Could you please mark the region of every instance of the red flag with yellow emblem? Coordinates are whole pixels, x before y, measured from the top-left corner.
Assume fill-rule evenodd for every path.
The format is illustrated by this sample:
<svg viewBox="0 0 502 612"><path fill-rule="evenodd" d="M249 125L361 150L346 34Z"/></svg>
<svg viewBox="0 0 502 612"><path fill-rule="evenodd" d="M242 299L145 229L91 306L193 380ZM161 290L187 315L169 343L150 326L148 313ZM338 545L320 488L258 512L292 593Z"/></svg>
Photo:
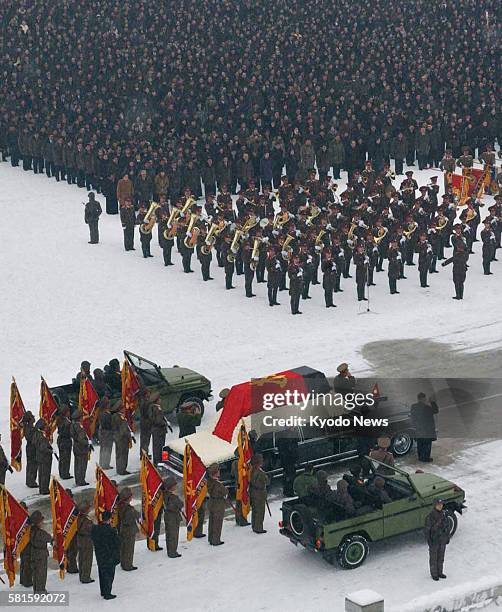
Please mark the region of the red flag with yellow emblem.
<svg viewBox="0 0 502 612"><path fill-rule="evenodd" d="M15 578L16 562L19 556L29 542L31 528L29 524L27 511L7 490L3 485L0 485L0 518L3 544L4 554L4 566L9 582L10 587L14 586L15 582Z"/></svg>
<svg viewBox="0 0 502 612"><path fill-rule="evenodd" d="M96 489L94 499L94 503L95 515L98 522L100 522L103 511L110 511L112 515L111 523L113 527L116 527L118 523L118 498L119 496L117 487L110 480L103 469L98 465L96 465Z"/></svg>
<svg viewBox="0 0 502 612"><path fill-rule="evenodd" d="M50 497L52 514L53 532L53 558L58 562L60 576L63 580L67 564L66 552L77 530L77 522L78 512L76 504L74 500L67 492L63 486L52 476L50 487Z"/></svg>
<svg viewBox="0 0 502 612"><path fill-rule="evenodd" d="M52 435L56 428L56 421L58 406L45 380L41 376L40 399L40 409L39 414L40 418L44 419L47 425L47 427L44 433L52 442Z"/></svg>
<svg viewBox="0 0 502 612"><path fill-rule="evenodd" d="M134 423L134 416L137 406L137 395L140 388L140 384L134 368L126 358L121 372L122 390L122 409L125 417L132 432L135 432Z"/></svg>
<svg viewBox="0 0 502 612"><path fill-rule="evenodd" d="M191 540L198 524L199 518L199 510L207 494L206 468L189 443L186 443L184 454L183 469L183 486L185 506L185 516L187 527L187 540Z"/></svg>
<svg viewBox="0 0 502 612"><path fill-rule="evenodd" d="M82 425L86 432L89 440L92 440L96 426L97 410L97 403L99 398L90 380L82 374L80 378L79 399L79 407L82 412Z"/></svg>
<svg viewBox="0 0 502 612"><path fill-rule="evenodd" d="M11 465L16 471L20 471L22 467L22 444L23 432L22 419L26 411L15 380L13 377L10 389L10 429L11 451Z"/></svg>
<svg viewBox="0 0 502 612"><path fill-rule="evenodd" d="M159 473L149 458L145 451L142 451L140 473L140 481L142 489L142 524L143 530L147 538L147 545L149 550L155 550L155 543L153 539L154 533L154 525L155 521L164 501L164 496L162 487L163 481Z"/></svg>

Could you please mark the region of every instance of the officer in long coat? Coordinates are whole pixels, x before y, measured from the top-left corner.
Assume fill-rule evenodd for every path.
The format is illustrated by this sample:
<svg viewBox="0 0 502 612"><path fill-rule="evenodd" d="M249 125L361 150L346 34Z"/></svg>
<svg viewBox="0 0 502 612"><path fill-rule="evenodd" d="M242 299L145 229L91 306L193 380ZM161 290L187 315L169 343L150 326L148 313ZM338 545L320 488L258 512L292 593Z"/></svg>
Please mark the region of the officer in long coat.
<svg viewBox="0 0 502 612"><path fill-rule="evenodd" d="M31 411L27 411L22 418L21 422L23 426L23 431L26 442L26 486L29 488L38 488L37 479L38 469L38 465L36 457L36 447L35 443L36 439L37 431L35 427L35 420Z"/></svg>
<svg viewBox="0 0 502 612"><path fill-rule="evenodd" d="M90 236L89 244L95 244L99 243L99 231L98 226L99 222L99 218L102 213L102 209L100 203L95 198L95 194L91 191L88 195L89 199L85 206L85 210L84 217L85 223L89 226Z"/></svg>
<svg viewBox="0 0 502 612"><path fill-rule="evenodd" d="M177 483L175 477L169 477L164 482L164 512L165 530L167 554L169 558L177 558L182 556L177 551L179 536L179 529L181 521L181 514L183 507L183 502L175 493Z"/></svg>
<svg viewBox="0 0 502 612"><path fill-rule="evenodd" d="M267 532L263 528L263 524L267 499L267 488L270 483L269 478L262 468L263 464L263 456L259 453L255 453L251 459L251 465L250 486L249 490L252 515L251 520L253 533L262 534Z"/></svg>
<svg viewBox="0 0 502 612"><path fill-rule="evenodd" d="M53 450L51 443L43 433L46 428L46 423L44 419L39 419L36 424L35 444L36 448L36 459L38 467L38 475L39 493L42 495L49 495L49 485L51 473Z"/></svg>
<svg viewBox="0 0 502 612"><path fill-rule="evenodd" d="M30 537L33 585L33 593L46 593L46 587L48 560L48 553L47 544L51 543L52 538L48 532L43 529L44 517L40 511L35 511L30 515L31 530Z"/></svg>
<svg viewBox="0 0 502 612"><path fill-rule="evenodd" d="M64 406L61 411L61 414L58 420L58 434L57 443L59 454L59 461L58 465L59 471L59 475L62 480L71 479L70 468L72 449L71 422L69 417L70 411L68 406Z"/></svg>
<svg viewBox="0 0 502 612"><path fill-rule="evenodd" d="M453 280L456 294L452 299L463 300L464 286L466 277L468 254L463 243L457 242L453 256L447 259L442 263L442 267L453 263Z"/></svg>
<svg viewBox="0 0 502 612"><path fill-rule="evenodd" d="M127 486L119 493L118 522L118 531L120 538L120 563L123 570L128 571L132 571L138 569L133 564L134 551L136 536L138 532L138 521L140 517L136 509L131 505L132 491Z"/></svg>
<svg viewBox="0 0 502 612"><path fill-rule="evenodd" d="M115 445L116 459L116 470L118 475L128 475L127 467L128 461L129 447L132 437L132 435L127 422L120 410L120 402L113 407L112 420L112 427Z"/></svg>
<svg viewBox="0 0 502 612"><path fill-rule="evenodd" d="M91 535L92 531L93 523L88 515L91 505L89 501L85 500L79 505L79 515L77 519L77 534L76 534L78 553L78 566L80 582L86 584L94 582L90 575L93 561L93 551L94 549Z"/></svg>
<svg viewBox="0 0 502 612"><path fill-rule="evenodd" d="M74 470L76 486L84 486L90 484L85 481L90 448L90 444L85 430L79 420L82 415L80 410L75 413L73 421L71 425L71 434L73 442L74 464Z"/></svg>
<svg viewBox="0 0 502 612"><path fill-rule="evenodd" d="M120 539L116 531L111 525L111 513L108 511L103 512L100 525L92 525L91 533L98 569L101 595L105 600L114 599L116 596L111 593L115 572L115 567L120 561Z"/></svg>
<svg viewBox="0 0 502 612"><path fill-rule="evenodd" d="M429 404L426 403L426 395L422 392L417 395L417 403L413 404L410 411L412 422L415 429L415 436L417 444L417 452L419 460L423 462L432 462L431 453L432 442L437 439L436 429L434 415L439 413L439 409L437 403L431 399Z"/></svg>
<svg viewBox="0 0 502 612"><path fill-rule="evenodd" d="M208 540L210 545L218 546L224 543L221 539L221 534L225 509L227 504L228 491L225 485L219 479L220 473L218 464L211 464L207 470L208 475L207 484L209 500L208 505L209 518L208 529Z"/></svg>
<svg viewBox="0 0 502 612"><path fill-rule="evenodd" d="M446 546L450 540L450 527L447 515L444 510L444 503L442 499L437 499L434 507L426 518L425 525L425 535L429 548L429 563L431 576L433 580L437 581L441 578L446 580L446 576L443 572L444 559Z"/></svg>

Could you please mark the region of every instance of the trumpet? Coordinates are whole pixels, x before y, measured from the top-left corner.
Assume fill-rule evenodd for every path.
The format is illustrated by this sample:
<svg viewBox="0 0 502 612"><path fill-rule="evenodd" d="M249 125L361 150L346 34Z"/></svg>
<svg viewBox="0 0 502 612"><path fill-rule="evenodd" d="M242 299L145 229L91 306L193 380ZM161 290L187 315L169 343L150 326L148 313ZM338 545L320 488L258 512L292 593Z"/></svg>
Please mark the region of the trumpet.
<svg viewBox="0 0 502 612"><path fill-rule="evenodd" d="M258 262L257 260L258 256L259 248L262 241L262 239L260 238L255 238L254 240L253 247L251 255L250 267L253 271L256 270Z"/></svg>
<svg viewBox="0 0 502 612"><path fill-rule="evenodd" d="M296 238L290 234L288 234L282 246L281 253L285 253L282 258L286 260L286 261L290 261L292 257L293 252L293 248L289 244Z"/></svg>
<svg viewBox="0 0 502 612"><path fill-rule="evenodd" d="M230 250L227 256L227 261L231 263L235 262L235 257L239 249L239 242L243 234L242 229L236 229L230 246Z"/></svg>
<svg viewBox="0 0 502 612"><path fill-rule="evenodd" d="M191 249L195 248L200 231L199 227L194 227L195 224L199 217L196 213L192 213L190 217L189 223L187 229L186 235L184 239L184 245L187 249Z"/></svg>
<svg viewBox="0 0 502 612"><path fill-rule="evenodd" d="M158 203L152 202L139 228L141 233L146 235L151 233L156 222L155 211L161 206Z"/></svg>
<svg viewBox="0 0 502 612"><path fill-rule="evenodd" d="M210 253L215 241L217 237L224 229L226 225L224 221L220 223L212 223L209 230L205 240L205 244L201 248L201 250L204 255L208 255Z"/></svg>

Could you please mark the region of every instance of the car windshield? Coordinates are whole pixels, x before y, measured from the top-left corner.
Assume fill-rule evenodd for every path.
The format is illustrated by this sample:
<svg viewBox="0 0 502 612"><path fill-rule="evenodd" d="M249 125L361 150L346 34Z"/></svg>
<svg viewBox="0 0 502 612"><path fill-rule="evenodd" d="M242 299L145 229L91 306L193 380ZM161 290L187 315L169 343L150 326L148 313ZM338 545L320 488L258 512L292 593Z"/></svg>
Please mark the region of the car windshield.
<svg viewBox="0 0 502 612"><path fill-rule="evenodd" d="M133 366L143 382L146 386L157 384L164 381L160 369L155 363L137 355L125 351L126 357Z"/></svg>

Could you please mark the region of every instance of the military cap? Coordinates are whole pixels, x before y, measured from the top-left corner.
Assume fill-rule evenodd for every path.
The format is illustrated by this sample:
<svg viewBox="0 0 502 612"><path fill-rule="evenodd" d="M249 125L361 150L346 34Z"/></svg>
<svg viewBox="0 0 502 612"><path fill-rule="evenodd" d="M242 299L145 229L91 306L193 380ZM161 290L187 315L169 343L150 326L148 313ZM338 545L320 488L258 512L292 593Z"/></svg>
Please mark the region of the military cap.
<svg viewBox="0 0 502 612"><path fill-rule="evenodd" d="M207 471L211 476L215 474L219 471L219 465L216 463L214 463L209 466L208 465Z"/></svg>
<svg viewBox="0 0 502 612"><path fill-rule="evenodd" d="M176 478L172 476L169 476L163 480L163 485L165 490L170 490L174 488L177 484Z"/></svg>
<svg viewBox="0 0 502 612"><path fill-rule="evenodd" d="M349 367L347 363L345 362L343 362L337 367L337 371L340 373L348 370Z"/></svg>
<svg viewBox="0 0 502 612"><path fill-rule="evenodd" d="M43 514L38 510L37 510L33 512L32 513L29 518L31 524L37 526L44 518Z"/></svg>
<svg viewBox="0 0 502 612"><path fill-rule="evenodd" d="M390 438L386 436L382 436L377 439L377 443L378 447L386 449L390 447L391 443L391 442Z"/></svg>
<svg viewBox="0 0 502 612"><path fill-rule="evenodd" d="M413 175L413 171L410 170L405 172L406 176L411 176Z"/></svg>
<svg viewBox="0 0 502 612"><path fill-rule="evenodd" d="M126 487L120 491L119 496L119 500L122 501L126 501L132 498L133 495L131 489L128 487Z"/></svg>

